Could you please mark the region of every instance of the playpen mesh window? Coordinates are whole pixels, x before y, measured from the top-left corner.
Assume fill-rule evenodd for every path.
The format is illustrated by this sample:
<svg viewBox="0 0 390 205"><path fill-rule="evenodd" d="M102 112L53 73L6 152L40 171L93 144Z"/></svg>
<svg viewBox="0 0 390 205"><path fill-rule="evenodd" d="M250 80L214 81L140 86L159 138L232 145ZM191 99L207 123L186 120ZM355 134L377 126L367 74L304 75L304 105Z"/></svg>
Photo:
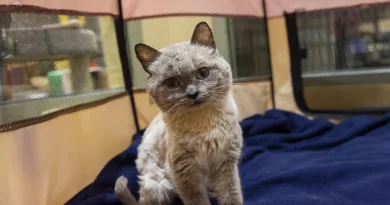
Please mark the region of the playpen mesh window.
<svg viewBox="0 0 390 205"><path fill-rule="evenodd" d="M254 18L229 18L228 21L230 27L229 31L230 43L230 49L232 61L232 66L234 77L235 79L268 76L270 75L270 61L268 49L267 36L264 19Z"/></svg>
<svg viewBox="0 0 390 205"><path fill-rule="evenodd" d="M390 100L389 96L390 90L390 3L370 4L363 7L355 7L339 8L306 12L299 12L286 16L291 58L291 68L293 79L294 93L298 106L304 111L314 113L372 113L376 114L386 112L390 106Z"/></svg>
<svg viewBox="0 0 390 205"><path fill-rule="evenodd" d="M49 112L101 99L124 91L123 79L120 60L117 47L113 17L109 16L80 16L58 15L46 13L18 12L0 12L0 27L1 31L0 48L0 125L43 115Z"/></svg>
<svg viewBox="0 0 390 205"><path fill-rule="evenodd" d="M387 78L379 75L371 80L373 82L388 82L390 70L390 4L382 4L380 5L373 5L366 7L359 7L338 9L312 12L298 13L297 18L298 35L301 48L307 49L307 57L302 60L302 72L304 78L320 78L326 76L345 76L344 80L348 81L353 76L361 76L374 73L385 74ZM362 76L360 80L365 80Z"/></svg>

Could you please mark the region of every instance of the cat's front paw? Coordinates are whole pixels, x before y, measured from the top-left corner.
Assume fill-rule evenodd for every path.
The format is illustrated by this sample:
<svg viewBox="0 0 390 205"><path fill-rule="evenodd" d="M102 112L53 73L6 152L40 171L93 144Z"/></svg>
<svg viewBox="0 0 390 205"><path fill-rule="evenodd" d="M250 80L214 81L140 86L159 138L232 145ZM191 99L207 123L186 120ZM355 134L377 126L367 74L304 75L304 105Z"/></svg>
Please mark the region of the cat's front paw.
<svg viewBox="0 0 390 205"><path fill-rule="evenodd" d="M121 176L116 180L115 187L115 194L118 196L123 195L123 193L127 192L128 188L127 187L128 181L126 177L122 176Z"/></svg>
<svg viewBox="0 0 390 205"><path fill-rule="evenodd" d="M243 202L243 200L241 196L235 196L233 197L228 198L225 200L221 200L219 204L222 205L241 205L245 204Z"/></svg>
<svg viewBox="0 0 390 205"><path fill-rule="evenodd" d="M209 191L208 194L210 198L212 198L216 199L218 197L216 193L213 191Z"/></svg>
<svg viewBox="0 0 390 205"><path fill-rule="evenodd" d="M123 176L120 176L116 181L114 191L118 198L123 204L128 205L136 205L138 204L136 200L132 194L131 193L127 186L128 182L127 178Z"/></svg>

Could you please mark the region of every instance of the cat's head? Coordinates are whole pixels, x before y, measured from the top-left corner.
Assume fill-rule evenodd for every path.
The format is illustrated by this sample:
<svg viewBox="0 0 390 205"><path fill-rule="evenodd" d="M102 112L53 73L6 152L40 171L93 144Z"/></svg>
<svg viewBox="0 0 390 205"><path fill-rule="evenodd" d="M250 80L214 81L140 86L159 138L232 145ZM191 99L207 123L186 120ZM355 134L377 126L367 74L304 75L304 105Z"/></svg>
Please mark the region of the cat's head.
<svg viewBox="0 0 390 205"><path fill-rule="evenodd" d="M147 85L147 89L153 99L162 111L189 109L198 109L205 106L216 105L226 98L232 83L232 77L230 65L225 61L216 48L212 32L209 26L204 22L197 24L194 31L190 42L179 43L168 46L158 51L151 47L144 44L137 44L135 47L136 54L144 69L149 75Z"/></svg>

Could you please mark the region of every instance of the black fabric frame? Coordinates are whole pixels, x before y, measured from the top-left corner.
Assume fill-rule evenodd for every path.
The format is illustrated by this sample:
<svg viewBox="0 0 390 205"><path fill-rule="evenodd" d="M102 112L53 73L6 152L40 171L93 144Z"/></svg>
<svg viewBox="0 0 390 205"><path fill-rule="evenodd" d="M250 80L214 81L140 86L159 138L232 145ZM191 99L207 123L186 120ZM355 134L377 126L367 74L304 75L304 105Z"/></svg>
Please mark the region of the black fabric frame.
<svg viewBox="0 0 390 205"><path fill-rule="evenodd" d="M119 16L114 20L115 22L116 36L122 68L122 72L125 85L125 88L130 98L130 101L133 117L134 122L137 133L140 131L140 127L138 119L133 88L133 83L132 78L130 57L128 50L128 43L127 34L126 23L123 19L122 2L121 0L118 0L119 12Z"/></svg>
<svg viewBox="0 0 390 205"><path fill-rule="evenodd" d="M264 16L263 18L265 25L265 32L267 44L269 61L270 63L270 87L272 104L272 108L276 108L275 103L276 105L275 98L275 92L274 87L273 78L272 61L271 54L269 37L268 22L268 15L267 11L266 0L262 0L263 12Z"/></svg>

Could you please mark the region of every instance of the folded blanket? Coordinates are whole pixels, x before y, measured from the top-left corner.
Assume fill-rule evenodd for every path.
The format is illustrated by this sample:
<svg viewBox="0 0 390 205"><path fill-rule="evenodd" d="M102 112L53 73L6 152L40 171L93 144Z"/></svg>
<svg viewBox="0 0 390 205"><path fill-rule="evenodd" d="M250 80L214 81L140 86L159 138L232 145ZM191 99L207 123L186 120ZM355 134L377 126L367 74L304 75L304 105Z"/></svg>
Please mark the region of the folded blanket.
<svg viewBox="0 0 390 205"><path fill-rule="evenodd" d="M337 125L335 125L324 119L311 120L293 113L277 110L271 110L263 115L255 115L241 122L245 140L240 168L241 182L244 195L245 205L390 205L390 114L380 117L359 116L350 118ZM136 149L140 142L142 133L138 133L134 136L134 141L129 148L108 162L94 182L81 191L65 204L70 205L80 205L121 204L113 192L115 181L121 175L125 175L129 180L129 187L134 196L138 197L137 173L134 161L137 155ZM174 204L181 204L180 199Z"/></svg>

